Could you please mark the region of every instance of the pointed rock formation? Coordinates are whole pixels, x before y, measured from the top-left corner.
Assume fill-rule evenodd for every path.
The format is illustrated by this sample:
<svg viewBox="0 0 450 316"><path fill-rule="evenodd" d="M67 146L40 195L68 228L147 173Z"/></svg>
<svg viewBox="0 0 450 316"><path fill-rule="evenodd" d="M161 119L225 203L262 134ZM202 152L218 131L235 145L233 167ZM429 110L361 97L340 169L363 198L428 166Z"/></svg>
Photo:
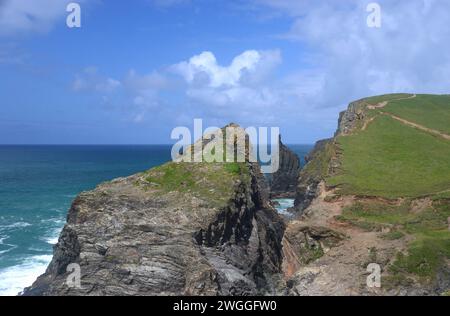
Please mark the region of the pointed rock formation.
<svg viewBox="0 0 450 316"><path fill-rule="evenodd" d="M278 171L272 175L268 175L269 179L270 187L271 198L294 198L299 176L300 168L300 162L298 156L286 146L282 143L280 135L279 140L279 163L280 163Z"/></svg>

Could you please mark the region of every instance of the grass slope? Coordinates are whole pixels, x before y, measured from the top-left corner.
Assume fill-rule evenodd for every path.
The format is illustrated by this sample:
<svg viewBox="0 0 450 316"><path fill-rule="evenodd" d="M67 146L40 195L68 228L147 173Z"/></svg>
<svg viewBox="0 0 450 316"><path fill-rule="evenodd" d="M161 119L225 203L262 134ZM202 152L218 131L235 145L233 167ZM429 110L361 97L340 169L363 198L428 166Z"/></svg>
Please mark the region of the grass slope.
<svg viewBox="0 0 450 316"><path fill-rule="evenodd" d="M377 96L369 97L370 98L363 99L364 103L375 105L382 102L395 100L398 99L404 99L412 96L411 94L407 94L399 93L397 94L390 94Z"/></svg>
<svg viewBox="0 0 450 316"><path fill-rule="evenodd" d="M418 95L414 98L405 100L394 101L390 101L383 111L387 112L407 120L450 135L450 95Z"/></svg>
<svg viewBox="0 0 450 316"><path fill-rule="evenodd" d="M337 174L326 177L326 184L338 187L339 194L344 194L388 198L389 202L383 199L363 199L348 207L336 219L368 231L379 231L382 238L390 240L406 238L411 241L405 253L399 252L388 268L389 275L384 284L393 287L410 284L414 280L425 282L433 282L450 260L450 230L448 226L450 217L450 142L442 137L412 127L379 112L383 111L428 128L450 134L450 96L417 95L413 98L398 100L409 96L396 94L369 98L363 100L365 104L374 105L389 101L383 108L365 109L365 119L368 124L358 121L359 128L351 135L337 137L334 145L339 153L340 167ZM431 204L420 210L413 206L414 199L429 195Z"/></svg>
<svg viewBox="0 0 450 316"><path fill-rule="evenodd" d="M415 129L405 125L387 116L379 116L363 131L347 136L341 136L337 138L337 145L342 150L341 165L342 172L328 179L326 184L339 186L342 194L350 194L391 198L404 197L417 197L435 194L450 189L450 142L440 138Z"/></svg>
<svg viewBox="0 0 450 316"><path fill-rule="evenodd" d="M165 192L170 192L175 191L183 193L189 193L210 203L218 207L226 205L230 198L232 198L236 181L240 179L244 181L250 181L250 177L246 163L208 163L204 162L200 163L180 163L170 162L154 168L146 172L145 177L148 185L155 189Z"/></svg>
<svg viewBox="0 0 450 316"><path fill-rule="evenodd" d="M385 281L391 286L405 285L411 277L418 277L420 281L429 283L434 281L438 272L450 257L450 233L447 220L450 215L450 200L434 201L430 207L420 212L412 211L411 200L407 200L397 205L391 205L381 201L370 201L358 202L344 209L343 214L336 219L346 222L368 231L380 231L387 228L391 231L384 234L382 238L391 239L401 239L406 235L413 236L413 241L410 245L407 253L399 252L393 262L389 267L390 277Z"/></svg>

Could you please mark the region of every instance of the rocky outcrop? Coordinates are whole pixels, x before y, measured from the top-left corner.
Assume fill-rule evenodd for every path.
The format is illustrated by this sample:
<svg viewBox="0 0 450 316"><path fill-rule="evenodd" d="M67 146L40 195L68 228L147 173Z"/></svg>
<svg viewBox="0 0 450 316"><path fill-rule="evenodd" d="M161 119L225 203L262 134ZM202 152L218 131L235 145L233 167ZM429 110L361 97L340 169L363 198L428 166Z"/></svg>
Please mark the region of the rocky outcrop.
<svg viewBox="0 0 450 316"><path fill-rule="evenodd" d="M346 111L341 112L339 116L338 125L337 131L335 133L335 137L341 135L348 135L357 128L362 126L361 124L365 118L365 114L364 110L365 104L365 99L363 99L350 103Z"/></svg>
<svg viewBox="0 0 450 316"><path fill-rule="evenodd" d="M320 182L323 180L327 173L329 164L331 157L330 149L332 141L331 139L318 141L313 149L305 159L307 163L305 167L301 171L299 175L297 189L296 191L294 207L295 211L301 214L312 202L318 194Z"/></svg>
<svg viewBox="0 0 450 316"><path fill-rule="evenodd" d="M292 222L289 226L284 236L294 248L295 253L297 253L299 261L304 264L308 264L321 256L340 243L346 236L342 234L325 227L319 226L309 226L305 225L300 222Z"/></svg>
<svg viewBox="0 0 450 316"><path fill-rule="evenodd" d="M53 258L45 273L24 291L23 295L261 295L274 292L281 271L284 224L274 209L270 208L263 186L263 178L258 165L250 162L238 163L179 163L171 162L146 172L99 185L95 190L79 194L69 211L66 224L55 247ZM68 286L67 280L73 278L73 272L66 268L74 263L80 266L81 287Z"/></svg>
<svg viewBox="0 0 450 316"><path fill-rule="evenodd" d="M338 121L338 127L333 138L318 141L312 151L305 157L306 165L300 173L295 198L295 211L302 213L311 203L317 197L319 184L328 176L335 174L340 169L339 149L336 145L336 137L342 135L347 135L351 133L357 128L361 128L364 122L366 115L364 110L366 105L365 98L357 101L350 103L346 111L341 112Z"/></svg>
<svg viewBox="0 0 450 316"><path fill-rule="evenodd" d="M289 223L284 235L283 242L283 254L285 259L283 262L283 271L286 278L289 278L302 267L316 260L325 254L333 247L337 246L346 236L338 232L322 226L314 226L306 225L299 221L294 221Z"/></svg>
<svg viewBox="0 0 450 316"><path fill-rule="evenodd" d="M295 191L297 186L300 169L300 162L298 156L286 146L282 143L280 135L279 142L279 169L273 174L269 175L270 194L272 198L291 198L295 197Z"/></svg>

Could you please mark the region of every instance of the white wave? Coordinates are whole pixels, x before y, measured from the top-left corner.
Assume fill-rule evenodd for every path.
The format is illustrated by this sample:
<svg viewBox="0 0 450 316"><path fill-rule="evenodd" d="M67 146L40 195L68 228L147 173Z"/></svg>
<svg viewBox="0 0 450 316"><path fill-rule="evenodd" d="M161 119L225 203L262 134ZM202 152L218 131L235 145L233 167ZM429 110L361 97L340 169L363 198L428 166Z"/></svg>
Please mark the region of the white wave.
<svg viewBox="0 0 450 316"><path fill-rule="evenodd" d="M62 228L58 228L53 231L53 232L50 236L46 236L42 238L41 239L49 244L54 245L58 242L59 236L62 230Z"/></svg>
<svg viewBox="0 0 450 316"><path fill-rule="evenodd" d="M42 218L41 223L49 223L56 224L62 226L64 225L65 221L65 219L61 218L50 218L48 219L43 219Z"/></svg>
<svg viewBox="0 0 450 316"><path fill-rule="evenodd" d="M286 210L289 208L293 207L294 205L294 199L275 199L274 201L278 202L278 205L275 207L280 214L288 215L292 215Z"/></svg>
<svg viewBox="0 0 450 316"><path fill-rule="evenodd" d="M17 248L19 246L8 244L1 244L8 247L10 247L10 248L3 250L0 251L0 255L11 251L12 250Z"/></svg>
<svg viewBox="0 0 450 316"><path fill-rule="evenodd" d="M18 222L8 225L0 225L0 228L4 229L4 228L8 229L13 228L24 228L30 226L31 226L31 224L26 222Z"/></svg>
<svg viewBox="0 0 450 316"><path fill-rule="evenodd" d="M54 237L45 238L44 240L49 244L53 245L57 244L59 238L59 234L58 236Z"/></svg>
<svg viewBox="0 0 450 316"><path fill-rule="evenodd" d="M9 248L2 250L0 250L0 255L8 252L18 247L19 246L7 243L5 243L3 242L9 238L9 236L5 236L3 235L1 236L0 237L0 246L2 246L2 248L9 247Z"/></svg>
<svg viewBox="0 0 450 316"><path fill-rule="evenodd" d="M0 270L0 296L9 296L16 295L20 292L26 287L30 286L36 279L39 276L44 273L46 269L52 258L52 255L41 255L39 256L34 256L25 260L22 264L16 266L10 267Z"/></svg>

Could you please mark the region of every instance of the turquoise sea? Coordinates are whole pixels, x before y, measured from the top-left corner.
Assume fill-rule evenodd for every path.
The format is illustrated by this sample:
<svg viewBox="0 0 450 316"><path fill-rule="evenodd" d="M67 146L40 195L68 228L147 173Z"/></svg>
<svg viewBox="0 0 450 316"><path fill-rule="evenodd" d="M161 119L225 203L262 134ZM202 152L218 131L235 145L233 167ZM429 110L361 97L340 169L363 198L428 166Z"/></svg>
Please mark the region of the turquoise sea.
<svg viewBox="0 0 450 316"><path fill-rule="evenodd" d="M170 160L171 145L125 146L23 146L0 146L0 295L14 295L33 282L37 276L43 273L51 259L53 247L65 222L67 211L72 201L79 192L94 188L99 183L145 170ZM288 146L302 158L313 147L309 145L290 145Z"/></svg>

